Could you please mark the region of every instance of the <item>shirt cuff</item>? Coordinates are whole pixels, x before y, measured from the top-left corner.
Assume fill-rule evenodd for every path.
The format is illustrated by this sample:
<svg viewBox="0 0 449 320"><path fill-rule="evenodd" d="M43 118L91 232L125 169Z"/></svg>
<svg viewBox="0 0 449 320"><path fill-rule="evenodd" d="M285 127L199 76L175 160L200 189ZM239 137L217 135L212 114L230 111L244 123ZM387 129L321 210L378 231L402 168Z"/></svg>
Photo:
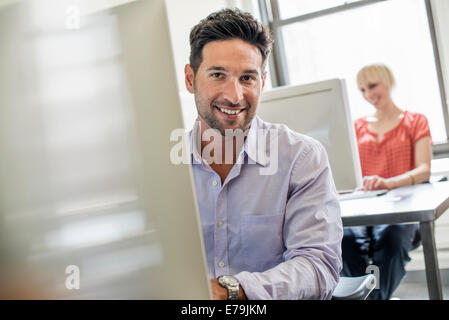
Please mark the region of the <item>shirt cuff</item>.
<svg viewBox="0 0 449 320"><path fill-rule="evenodd" d="M243 289L248 300L271 300L272 298L266 290L264 290L263 286L258 285L258 279L251 273L246 271L242 271L233 277L237 278L240 284Z"/></svg>

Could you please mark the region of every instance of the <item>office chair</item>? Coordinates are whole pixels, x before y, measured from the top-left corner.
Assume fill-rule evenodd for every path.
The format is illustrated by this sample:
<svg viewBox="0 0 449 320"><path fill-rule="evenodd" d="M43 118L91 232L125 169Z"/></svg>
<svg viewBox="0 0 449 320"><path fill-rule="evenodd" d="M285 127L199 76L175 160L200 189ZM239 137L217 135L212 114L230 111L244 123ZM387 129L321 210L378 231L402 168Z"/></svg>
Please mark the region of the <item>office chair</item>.
<svg viewBox="0 0 449 320"><path fill-rule="evenodd" d="M334 291L332 296L332 300L365 300L374 288L376 279L373 274L368 274L358 277L341 277Z"/></svg>

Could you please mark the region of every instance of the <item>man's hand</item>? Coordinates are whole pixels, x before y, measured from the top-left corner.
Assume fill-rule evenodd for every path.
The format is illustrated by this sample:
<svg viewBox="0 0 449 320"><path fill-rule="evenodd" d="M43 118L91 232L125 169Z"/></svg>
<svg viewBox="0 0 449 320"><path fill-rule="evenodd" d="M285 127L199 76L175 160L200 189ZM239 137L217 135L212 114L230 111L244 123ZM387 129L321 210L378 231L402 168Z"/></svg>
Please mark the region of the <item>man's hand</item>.
<svg viewBox="0 0 449 320"><path fill-rule="evenodd" d="M364 177L363 182L363 190L373 190L386 189L390 190L390 189L394 188L394 186L392 182L388 179L375 175L371 176L368 176Z"/></svg>
<svg viewBox="0 0 449 320"><path fill-rule="evenodd" d="M228 294L227 289L219 285L218 280L219 279L211 279L210 282L212 294L214 300L227 300L228 296Z"/></svg>
<svg viewBox="0 0 449 320"><path fill-rule="evenodd" d="M212 279L211 278L210 283L212 294L214 300L227 300L228 296L228 294L227 289L223 287L218 283L218 279ZM247 298L242 287L240 285L239 287L239 294L238 299L241 300L247 300Z"/></svg>

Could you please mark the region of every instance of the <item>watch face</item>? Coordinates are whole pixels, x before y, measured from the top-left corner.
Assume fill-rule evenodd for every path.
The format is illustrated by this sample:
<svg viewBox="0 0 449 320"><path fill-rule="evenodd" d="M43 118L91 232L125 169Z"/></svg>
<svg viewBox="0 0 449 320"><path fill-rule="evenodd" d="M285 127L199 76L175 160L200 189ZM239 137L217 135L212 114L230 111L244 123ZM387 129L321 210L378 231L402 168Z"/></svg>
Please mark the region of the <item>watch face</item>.
<svg viewBox="0 0 449 320"><path fill-rule="evenodd" d="M235 278L231 276L223 276L222 279L223 283L230 286L237 286L239 284L236 278Z"/></svg>
<svg viewBox="0 0 449 320"><path fill-rule="evenodd" d="M221 286L226 288L228 292L228 300L236 300L238 299L239 289L239 284L238 279L232 276L226 275L225 275L218 278L218 281Z"/></svg>

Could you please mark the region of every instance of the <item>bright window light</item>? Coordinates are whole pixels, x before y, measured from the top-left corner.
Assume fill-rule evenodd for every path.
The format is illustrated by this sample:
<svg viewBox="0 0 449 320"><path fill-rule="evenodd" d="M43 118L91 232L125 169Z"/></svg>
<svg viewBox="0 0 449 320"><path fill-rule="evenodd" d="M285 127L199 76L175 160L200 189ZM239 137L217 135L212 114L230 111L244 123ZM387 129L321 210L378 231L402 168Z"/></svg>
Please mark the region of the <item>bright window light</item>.
<svg viewBox="0 0 449 320"><path fill-rule="evenodd" d="M280 14L280 19L287 19L295 16L302 15L343 5L355 2L360 2L360 0L354 0L350 1L346 0L303 0L299 1L285 0L278 0L279 4Z"/></svg>
<svg viewBox="0 0 449 320"><path fill-rule="evenodd" d="M391 0L306 20L283 27L282 32L290 84L302 84L334 78L342 78L346 79L350 107L353 119L374 113L374 108L363 99L356 84L356 74L365 65L375 63L384 63L392 69L397 82L396 88L392 91L393 101L402 109L422 113L428 118L432 136L434 142L445 141L446 137L441 101L434 56L424 0ZM288 1L279 1L281 5Z"/></svg>

